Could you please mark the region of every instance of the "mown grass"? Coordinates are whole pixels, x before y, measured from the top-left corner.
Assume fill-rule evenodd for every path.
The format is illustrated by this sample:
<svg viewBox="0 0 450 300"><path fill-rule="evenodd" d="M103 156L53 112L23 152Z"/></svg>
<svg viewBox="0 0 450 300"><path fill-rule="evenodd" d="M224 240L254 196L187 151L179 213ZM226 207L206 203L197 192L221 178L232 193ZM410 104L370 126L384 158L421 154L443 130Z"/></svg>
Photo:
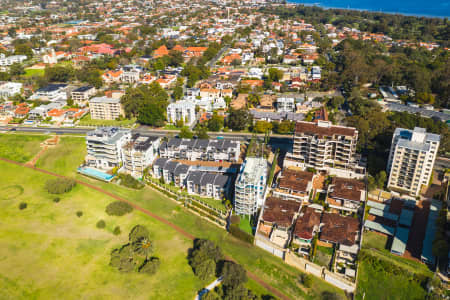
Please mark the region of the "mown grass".
<svg viewBox="0 0 450 300"><path fill-rule="evenodd" d="M22 76L26 77L41 76L43 76L45 71L44 69L25 69L25 74Z"/></svg>
<svg viewBox="0 0 450 300"><path fill-rule="evenodd" d="M87 114L82 118L80 120L77 124L77 125L82 126L115 126L130 127L134 124L136 123L136 118L120 120L100 120L92 119L90 114L91 113Z"/></svg>
<svg viewBox="0 0 450 300"><path fill-rule="evenodd" d="M24 163L32 159L40 150L40 143L44 141L50 137L46 135L33 135L11 134L0 134L0 157Z"/></svg>
<svg viewBox="0 0 450 300"><path fill-rule="evenodd" d="M192 247L192 242L170 228L138 211L122 217L108 216L105 212L105 207L111 200L106 196L91 189L78 185L69 193L62 195L59 203L52 202L54 196L48 194L43 187L46 180L51 177L32 170L0 161L0 167L3 176L0 185L0 190L17 185L23 187L23 193L7 200L0 201L0 293L0 299L78 299L82 298L103 299L193 299L195 293L205 285L193 273L186 259L188 248ZM161 267L157 274L153 276L136 273L121 273L109 266L110 251L127 242L129 230L137 224L142 224L148 228L155 247L155 254L161 258ZM107 225L105 229L97 229L95 225L99 219L104 219ZM120 226L122 232L118 237L112 234L114 226ZM28 208L19 211L19 202L28 202ZM76 217L76 211L83 211L83 217ZM154 194L147 200L161 196Z"/></svg>

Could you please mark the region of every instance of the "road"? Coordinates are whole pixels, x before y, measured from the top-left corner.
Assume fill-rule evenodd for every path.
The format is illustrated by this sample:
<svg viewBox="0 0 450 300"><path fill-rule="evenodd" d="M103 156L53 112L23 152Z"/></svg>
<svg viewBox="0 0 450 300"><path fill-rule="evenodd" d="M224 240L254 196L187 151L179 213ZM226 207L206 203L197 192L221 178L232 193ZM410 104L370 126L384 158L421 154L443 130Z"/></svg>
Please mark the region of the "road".
<svg viewBox="0 0 450 300"><path fill-rule="evenodd" d="M164 218L148 210L143 208L136 204L117 195L107 191L95 185L80 180L74 179L77 183L86 187L97 191L117 200L128 203L130 205L135 209L155 219L172 228L182 235L190 240L194 240L196 237L191 234L184 229L178 226ZM287 296L276 288L269 284L253 273L251 271L247 270L248 277L255 281L270 292L279 298L285 300L290 300ZM13 164L27 168L49 175L60 178L68 178L68 177L39 168L14 161L4 158L0 158L0 160L8 163ZM227 256L225 257L227 260L234 261L231 257Z"/></svg>
<svg viewBox="0 0 450 300"><path fill-rule="evenodd" d="M46 134L53 133L61 135L66 134L85 135L88 131L92 131L94 128L80 128L58 127L38 127L16 126L0 126L0 131L33 132ZM138 133L153 136L158 136L162 137L170 135L176 136L180 131L176 130L156 129L148 126L141 126L131 131L134 133ZM252 133L230 132L208 132L208 135L213 138L220 137L227 139L240 140L242 141L251 139L254 134ZM285 145L290 143L292 139L292 135L271 134L271 139L277 144ZM264 140L265 134L257 134L257 136L260 140Z"/></svg>
<svg viewBox="0 0 450 300"><path fill-rule="evenodd" d="M201 300L202 297L208 292L212 290L222 282L222 277L220 277L203 289L196 295L195 300Z"/></svg>

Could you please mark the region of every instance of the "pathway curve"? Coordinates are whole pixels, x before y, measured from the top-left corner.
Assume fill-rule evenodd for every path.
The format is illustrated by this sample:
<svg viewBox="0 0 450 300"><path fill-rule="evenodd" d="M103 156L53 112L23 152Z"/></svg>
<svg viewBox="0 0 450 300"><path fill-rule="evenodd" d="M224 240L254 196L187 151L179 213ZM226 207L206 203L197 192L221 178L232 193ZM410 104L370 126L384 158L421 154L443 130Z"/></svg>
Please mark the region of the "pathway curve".
<svg viewBox="0 0 450 300"><path fill-rule="evenodd" d="M196 295L195 300L201 300L202 297L208 292L212 290L222 282L222 277L220 277L203 289Z"/></svg>
<svg viewBox="0 0 450 300"><path fill-rule="evenodd" d="M80 180L74 179L79 184L95 190L117 200L122 201L127 203L137 210L142 212L147 215L167 225L175 230L190 240L194 240L195 236L187 232L183 229L158 215L153 213L148 210L141 207L132 202L92 184ZM285 295L280 291L264 281L253 273L247 270L248 277L255 281L277 297L281 299L288 300L291 299ZM55 173L39 168L14 161L4 158L0 157L0 161L2 161L24 167L35 170L42 173L61 178L70 178L65 176ZM226 256L226 260L235 261L230 257Z"/></svg>

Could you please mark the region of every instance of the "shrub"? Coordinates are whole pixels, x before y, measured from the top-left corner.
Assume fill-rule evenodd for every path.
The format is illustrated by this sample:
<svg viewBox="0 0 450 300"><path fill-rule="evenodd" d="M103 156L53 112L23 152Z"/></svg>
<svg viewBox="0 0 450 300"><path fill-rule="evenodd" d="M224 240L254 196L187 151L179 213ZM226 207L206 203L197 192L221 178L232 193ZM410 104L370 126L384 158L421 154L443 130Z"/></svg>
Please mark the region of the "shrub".
<svg viewBox="0 0 450 300"><path fill-rule="evenodd" d="M235 224L231 224L229 227L229 232L234 236L239 239L247 242L252 244L253 243L254 237L243 231Z"/></svg>
<svg viewBox="0 0 450 300"><path fill-rule="evenodd" d="M60 202L60 198L59 197L55 197L53 200L53 202L57 203Z"/></svg>
<svg viewBox="0 0 450 300"><path fill-rule="evenodd" d="M19 209L22 210L27 208L27 203L23 202L22 201L19 205Z"/></svg>
<svg viewBox="0 0 450 300"><path fill-rule="evenodd" d="M83 214L83 212L81 211L77 211L76 213L77 217L81 217Z"/></svg>
<svg viewBox="0 0 450 300"><path fill-rule="evenodd" d="M96 225L97 228L102 229L106 227L106 224L104 220L99 220Z"/></svg>
<svg viewBox="0 0 450 300"><path fill-rule="evenodd" d="M135 179L135 178L128 174L119 174L118 179L119 177L120 183L120 184L126 187L136 189L140 189L144 187L144 185L139 181Z"/></svg>
<svg viewBox="0 0 450 300"><path fill-rule="evenodd" d="M240 222L240 217L236 215L232 215L230 219L232 225L233 224L239 224Z"/></svg>
<svg viewBox="0 0 450 300"><path fill-rule="evenodd" d="M119 235L121 232L121 230L119 226L116 226L113 231L114 236L115 235Z"/></svg>
<svg viewBox="0 0 450 300"><path fill-rule="evenodd" d="M139 272L142 273L146 273L151 275L156 273L159 268L160 264L160 262L159 258L155 257L152 257L144 262L139 269Z"/></svg>
<svg viewBox="0 0 450 300"><path fill-rule="evenodd" d="M312 279L311 275L303 273L300 276L299 280L305 287L310 288L312 285Z"/></svg>
<svg viewBox="0 0 450 300"><path fill-rule="evenodd" d="M72 179L64 178L56 178L58 179L53 179L47 180L46 184L45 185L46 190L51 194L61 194L66 193L72 190L72 188L76 185L76 181Z"/></svg>
<svg viewBox="0 0 450 300"><path fill-rule="evenodd" d="M126 215L124 214L130 213L133 209L133 207L128 204L128 203L120 201L116 201L111 203L106 207L106 210L105 210L108 215L121 216Z"/></svg>
<svg viewBox="0 0 450 300"><path fill-rule="evenodd" d="M142 239L143 238L147 238L149 237L149 233L146 227L145 227L141 225L136 225L130 232L129 237L129 241L132 243L136 242Z"/></svg>

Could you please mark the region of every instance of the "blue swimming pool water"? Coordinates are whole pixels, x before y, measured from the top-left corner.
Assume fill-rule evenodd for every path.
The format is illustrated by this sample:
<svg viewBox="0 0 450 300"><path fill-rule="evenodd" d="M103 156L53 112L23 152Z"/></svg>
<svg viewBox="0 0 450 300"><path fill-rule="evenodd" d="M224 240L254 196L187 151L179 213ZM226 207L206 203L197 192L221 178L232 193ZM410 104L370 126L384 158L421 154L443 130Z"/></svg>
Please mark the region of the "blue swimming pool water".
<svg viewBox="0 0 450 300"><path fill-rule="evenodd" d="M79 169L78 167L78 172L85 175L89 176L105 181L111 181L114 177L114 175L111 175L92 168L86 167L80 167Z"/></svg>

